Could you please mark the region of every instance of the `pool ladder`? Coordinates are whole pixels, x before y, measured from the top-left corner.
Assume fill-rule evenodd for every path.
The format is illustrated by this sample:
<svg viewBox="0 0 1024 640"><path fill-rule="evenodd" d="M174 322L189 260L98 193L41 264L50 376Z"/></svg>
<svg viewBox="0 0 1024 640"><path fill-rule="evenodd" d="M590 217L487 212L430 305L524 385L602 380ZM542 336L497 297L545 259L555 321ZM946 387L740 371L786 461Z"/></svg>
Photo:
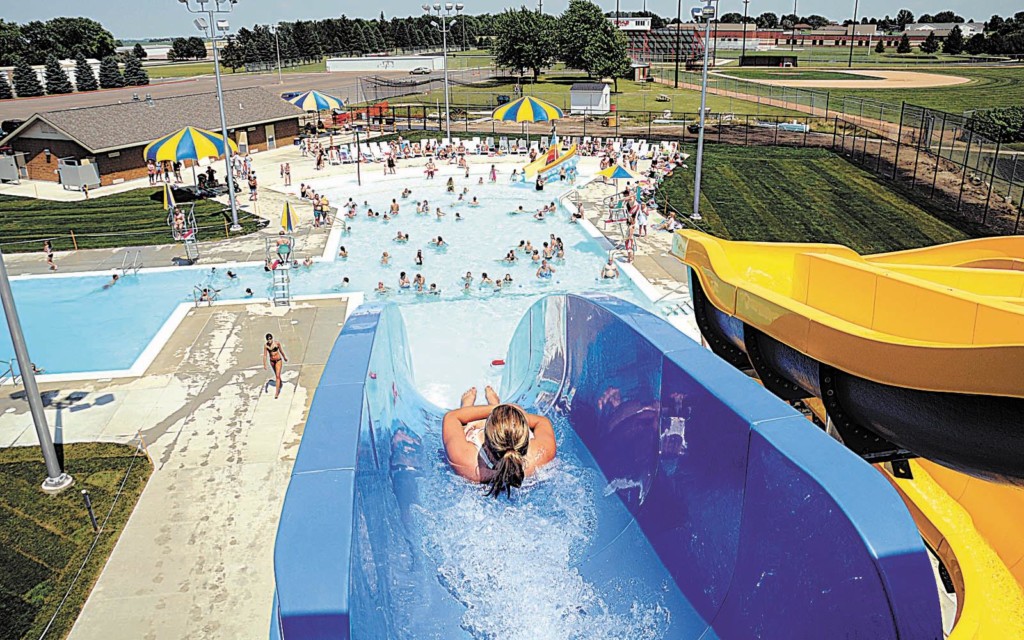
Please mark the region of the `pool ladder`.
<svg viewBox="0 0 1024 640"><path fill-rule="evenodd" d="M123 277L124 276L131 272L136 275L138 271L143 266L141 256L141 250L136 250L133 256L131 250L126 250L123 257L122 264L120 268ZM128 262L129 256L132 256L132 260L130 264Z"/></svg>
<svg viewBox="0 0 1024 640"><path fill-rule="evenodd" d="M275 306L290 306L290 264L286 262L273 269L273 275L272 298Z"/></svg>

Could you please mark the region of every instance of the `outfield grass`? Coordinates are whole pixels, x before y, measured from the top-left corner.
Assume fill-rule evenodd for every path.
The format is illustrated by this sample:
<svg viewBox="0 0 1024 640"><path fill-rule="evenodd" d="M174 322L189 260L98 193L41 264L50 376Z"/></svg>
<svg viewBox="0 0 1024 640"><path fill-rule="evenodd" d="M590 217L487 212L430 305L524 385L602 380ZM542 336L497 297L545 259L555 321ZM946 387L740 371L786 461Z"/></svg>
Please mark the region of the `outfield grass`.
<svg viewBox="0 0 1024 640"><path fill-rule="evenodd" d="M106 562L152 471L152 465L145 454L136 455L135 447L105 443L63 445L64 469L76 479L74 487L56 496L45 495L39 488L47 473L38 446L0 449L0 564L0 640L38 639L64 596L71 588L70 596L58 613L46 637L56 639L66 637ZM73 587L72 581L95 538L81 493L81 489L88 489L97 519L102 522L111 509L114 497L127 474L127 479L97 545Z"/></svg>
<svg viewBox="0 0 1024 640"><path fill-rule="evenodd" d="M645 111L660 112L667 109L677 114L689 113L694 114L699 113L700 103L700 91L681 89L677 90L668 85L619 80L619 93L612 93L611 101L618 111ZM496 107L498 95L514 96L514 83L497 81L480 83L472 86L456 86L451 89L450 98L452 107L470 110ZM522 84L523 93L552 103L568 112L570 99L570 86L576 82L585 81L585 77L562 76L542 77L539 82ZM708 106L715 112L788 116L801 114L785 109L727 97L708 95ZM444 99L443 91L436 91L426 94L400 97L390 101L392 105L411 104L443 105ZM671 98L667 103L655 100L661 93Z"/></svg>
<svg viewBox="0 0 1024 640"><path fill-rule="evenodd" d="M0 195L0 234L5 252L41 251L42 239L51 238L54 250L72 250L74 246L71 236L73 230L80 249L165 244L173 242L167 222L167 212L162 207L162 200L152 200L149 196L160 191L159 187L146 187L123 193L72 202L58 202L4 195ZM222 212L225 206L210 200L197 201L195 210L200 239L224 238L224 222L230 214ZM239 217L245 234L257 230L256 218L249 216Z"/></svg>
<svg viewBox="0 0 1024 640"><path fill-rule="evenodd" d="M715 235L732 240L787 242L825 242L846 245L861 253L873 253L912 248L966 239L968 235L931 214L878 181L875 177L827 150L772 147L746 147L712 146L705 150L701 198L702 226ZM690 211L693 198L693 171L683 171L666 180L660 191L677 210Z"/></svg>
<svg viewBox="0 0 1024 640"><path fill-rule="evenodd" d="M831 81L854 80L878 80L883 78L835 71L790 68L786 69L764 68L719 68L716 73L744 79L767 80L812 80Z"/></svg>
<svg viewBox="0 0 1024 640"><path fill-rule="evenodd" d="M927 88L861 89L829 89L831 109L840 108L843 97L860 97L878 101L899 104L903 101L912 104L959 114L967 110L1024 105L1024 66L1012 67L967 67L918 69L928 73L959 76L971 79L969 83L945 87ZM894 117L900 116L897 110Z"/></svg>
<svg viewBox="0 0 1024 640"><path fill-rule="evenodd" d="M192 77L203 75L212 75L214 71L213 61L205 62L172 63L161 65L145 66L146 70L151 79ZM283 74L306 72L326 72L326 62L322 61L284 68L282 70ZM234 73L238 74L247 73L240 69L233 71L229 70L222 67L222 73ZM254 73L277 73L276 67L268 71L256 72Z"/></svg>

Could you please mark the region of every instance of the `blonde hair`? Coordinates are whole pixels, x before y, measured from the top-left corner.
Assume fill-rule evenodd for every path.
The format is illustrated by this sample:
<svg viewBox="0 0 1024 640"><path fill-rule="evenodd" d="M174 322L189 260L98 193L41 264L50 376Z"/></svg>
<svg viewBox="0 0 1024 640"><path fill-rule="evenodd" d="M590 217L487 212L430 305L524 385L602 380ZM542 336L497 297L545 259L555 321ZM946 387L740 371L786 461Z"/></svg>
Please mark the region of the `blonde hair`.
<svg viewBox="0 0 1024 640"><path fill-rule="evenodd" d="M525 476L526 456L528 451L530 430L526 415L519 407L508 404L500 404L495 407L486 421L484 429L484 445L494 461L492 477L488 483L487 496L497 497L503 492L510 497L512 487L520 487Z"/></svg>

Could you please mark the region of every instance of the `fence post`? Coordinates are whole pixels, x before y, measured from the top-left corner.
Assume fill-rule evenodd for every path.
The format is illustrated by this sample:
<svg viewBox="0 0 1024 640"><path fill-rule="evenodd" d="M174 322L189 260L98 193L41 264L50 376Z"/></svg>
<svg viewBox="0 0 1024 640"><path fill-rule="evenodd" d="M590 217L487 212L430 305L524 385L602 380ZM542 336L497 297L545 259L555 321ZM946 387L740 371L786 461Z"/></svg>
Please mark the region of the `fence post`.
<svg viewBox="0 0 1024 640"><path fill-rule="evenodd" d="M945 132L946 124L946 114L943 112L943 119L938 149L936 155L936 159L935 168L933 176L933 182L929 196L929 198L933 198L937 182L937 178L940 168L941 155Z"/></svg>
<svg viewBox="0 0 1024 640"><path fill-rule="evenodd" d="M833 138L831 148L834 153L835 150L836 140L838 133L838 118L839 120L838 113L834 118Z"/></svg>
<svg viewBox="0 0 1024 640"><path fill-rule="evenodd" d="M744 117L746 118L744 130L744 146L747 146L748 142L749 126L750 128L749 119L749 114Z"/></svg>
<svg viewBox="0 0 1024 640"><path fill-rule="evenodd" d="M78 250L78 247L76 238L73 230L69 230L73 244L75 250Z"/></svg>
<svg viewBox="0 0 1024 640"><path fill-rule="evenodd" d="M1014 228L1013 234L1017 234L1021 218L1022 213L1024 213L1024 189L1022 189L1021 200L1019 205L1015 223Z"/></svg>
<svg viewBox="0 0 1024 640"><path fill-rule="evenodd" d="M958 196L956 212L960 212L963 192L966 180L966 176L973 137L974 132L973 129L969 132L968 140L962 167L962 178Z"/></svg>
<svg viewBox="0 0 1024 640"><path fill-rule="evenodd" d="M901 148L904 119L906 104L906 100L902 101L900 118L898 131L897 132L897 143L894 163L892 175L892 179L895 180L897 176L897 172L899 159L899 155Z"/></svg>
<svg viewBox="0 0 1024 640"><path fill-rule="evenodd" d="M989 178L989 187L985 203L983 214L982 225L985 226L987 219L987 214L989 210L991 197L993 189L997 164L999 160L999 156L1001 149L1001 132L997 138L996 149Z"/></svg>
<svg viewBox="0 0 1024 640"><path fill-rule="evenodd" d="M825 91L825 106L824 117L827 121L830 99L830 91Z"/></svg>

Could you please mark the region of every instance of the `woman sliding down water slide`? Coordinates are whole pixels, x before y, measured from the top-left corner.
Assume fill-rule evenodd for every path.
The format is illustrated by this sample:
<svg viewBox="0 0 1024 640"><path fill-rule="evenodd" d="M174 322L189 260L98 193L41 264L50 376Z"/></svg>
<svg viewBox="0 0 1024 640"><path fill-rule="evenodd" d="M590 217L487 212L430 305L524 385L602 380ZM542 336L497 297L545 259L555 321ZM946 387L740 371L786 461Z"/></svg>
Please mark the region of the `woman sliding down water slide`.
<svg viewBox="0 0 1024 640"><path fill-rule="evenodd" d="M457 474L470 481L488 485L486 495L496 497L503 493L509 496L513 487L520 487L525 477L532 475L540 468L555 458L557 448L552 425L547 418L527 413L516 405L502 404L494 390L488 385L485 390L486 405L475 405L477 390L473 386L462 395L461 407L445 414L442 425L442 436L448 460Z"/></svg>

